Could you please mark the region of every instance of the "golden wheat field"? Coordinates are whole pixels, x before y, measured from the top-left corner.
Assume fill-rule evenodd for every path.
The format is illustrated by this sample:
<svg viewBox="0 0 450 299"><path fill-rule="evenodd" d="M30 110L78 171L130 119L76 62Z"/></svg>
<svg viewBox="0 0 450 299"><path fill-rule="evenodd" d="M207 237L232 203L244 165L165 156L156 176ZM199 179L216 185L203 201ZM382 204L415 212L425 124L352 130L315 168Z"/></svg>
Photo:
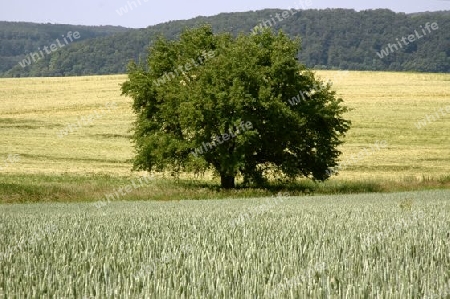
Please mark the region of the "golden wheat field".
<svg viewBox="0 0 450 299"><path fill-rule="evenodd" d="M2 173L91 174L129 175L131 171L130 161L133 157L133 145L130 140L132 122L131 99L121 96L120 84L126 80L126 75L84 77L0 79L0 165ZM437 178L450 175L450 74L420 74L412 73L317 71L317 75L325 80L330 79L334 82L334 90L343 98L346 105L354 110L346 114L353 124L346 139L341 160L346 165L333 180L346 179L419 180L425 178ZM2 162L11 154L19 155L20 159L14 163ZM417 122L428 116L425 126L417 128ZM377 148L376 144L383 141L386 146ZM60 134L66 129L67 136ZM355 158L360 153L369 153ZM76 126L77 122L87 125Z"/></svg>

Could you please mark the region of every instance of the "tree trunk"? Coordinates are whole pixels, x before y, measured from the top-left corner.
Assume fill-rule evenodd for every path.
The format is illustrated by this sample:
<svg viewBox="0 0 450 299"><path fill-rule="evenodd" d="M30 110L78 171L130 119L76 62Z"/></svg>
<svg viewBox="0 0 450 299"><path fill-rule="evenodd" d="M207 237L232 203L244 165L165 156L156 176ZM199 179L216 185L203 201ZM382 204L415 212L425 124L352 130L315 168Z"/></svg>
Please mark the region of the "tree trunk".
<svg viewBox="0 0 450 299"><path fill-rule="evenodd" d="M232 176L221 174L221 187L225 189L231 189L235 188L235 176Z"/></svg>

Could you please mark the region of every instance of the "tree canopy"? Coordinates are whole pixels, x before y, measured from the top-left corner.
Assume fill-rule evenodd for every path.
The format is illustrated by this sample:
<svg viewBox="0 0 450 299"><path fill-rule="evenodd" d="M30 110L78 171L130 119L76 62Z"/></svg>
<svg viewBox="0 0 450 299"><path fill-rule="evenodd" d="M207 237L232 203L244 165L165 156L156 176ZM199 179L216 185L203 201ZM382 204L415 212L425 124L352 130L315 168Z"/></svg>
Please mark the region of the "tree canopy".
<svg viewBox="0 0 450 299"><path fill-rule="evenodd" d="M270 177L283 177L293 179L303 176L316 180L326 180L330 174L327 168L337 166L338 148L351 123L342 116L347 110L330 86L316 79L314 74L296 60L301 41L291 39L282 32L275 34L269 29L257 34L232 36L226 33L215 35L208 24L197 28L185 30L179 40L173 41L160 37L150 49L147 61L138 63L133 62L129 65L127 81L122 84L122 93L133 98L133 109L136 115L134 126L134 138L136 153L134 168L139 170L156 171L185 171L202 172L211 168L220 176L222 188L234 188L236 176L242 176L246 184L260 184Z"/></svg>

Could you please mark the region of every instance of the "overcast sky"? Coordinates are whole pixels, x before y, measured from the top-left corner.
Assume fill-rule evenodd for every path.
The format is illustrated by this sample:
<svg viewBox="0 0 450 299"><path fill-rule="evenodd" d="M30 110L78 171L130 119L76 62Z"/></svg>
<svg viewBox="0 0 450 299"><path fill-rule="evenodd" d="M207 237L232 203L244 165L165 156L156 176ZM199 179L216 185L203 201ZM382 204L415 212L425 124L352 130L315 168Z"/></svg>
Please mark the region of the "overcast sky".
<svg viewBox="0 0 450 299"><path fill-rule="evenodd" d="M275 0L260 0L256 1L228 0L214 2L203 0L190 0L186 1L176 0L78 0L26 0L12 1L2 0L6 2L0 11L0 21L25 21L30 22L87 25L118 25L126 27L141 28L172 20L188 19L198 16L209 16L218 14L222 12L233 12L255 10L267 8L279 8L283 9L294 8L352 8L358 10L380 8L388 8L397 12L418 12L444 10L450 10L450 0L358 0ZM128 11L124 12L125 7Z"/></svg>

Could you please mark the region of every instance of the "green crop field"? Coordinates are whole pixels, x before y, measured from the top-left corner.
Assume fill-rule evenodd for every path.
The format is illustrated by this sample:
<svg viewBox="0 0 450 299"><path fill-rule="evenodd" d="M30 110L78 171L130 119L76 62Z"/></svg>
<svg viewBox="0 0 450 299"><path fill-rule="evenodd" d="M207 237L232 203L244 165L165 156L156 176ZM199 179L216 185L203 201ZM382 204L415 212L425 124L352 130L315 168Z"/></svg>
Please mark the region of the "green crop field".
<svg viewBox="0 0 450 299"><path fill-rule="evenodd" d="M113 202L99 209L91 203L50 203L2 205L0 212L0 253L0 293L7 298L287 298L450 298L450 190L429 191L386 194L297 197L291 197L286 194L268 198L191 201L177 201Z"/></svg>

